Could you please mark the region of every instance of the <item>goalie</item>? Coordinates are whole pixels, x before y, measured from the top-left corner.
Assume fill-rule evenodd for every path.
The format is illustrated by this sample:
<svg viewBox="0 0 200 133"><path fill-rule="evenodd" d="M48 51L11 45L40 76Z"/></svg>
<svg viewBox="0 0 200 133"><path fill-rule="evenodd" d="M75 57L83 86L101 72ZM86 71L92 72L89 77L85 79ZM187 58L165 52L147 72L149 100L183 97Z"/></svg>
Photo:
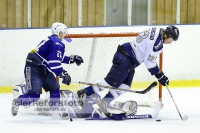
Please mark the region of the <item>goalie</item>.
<svg viewBox="0 0 200 133"><path fill-rule="evenodd" d="M108 105L107 106L105 102L102 106L106 106L105 110L100 110L102 109L97 106L98 101L101 99L99 95L93 95L86 97L85 96L84 102L81 102L79 98L78 100L77 92L73 92L68 90L61 90L60 93L60 104L59 108L61 109L55 118L62 118L66 119L71 118L83 118L99 120L105 119L108 120L114 120L135 119L143 119L156 118L158 115L161 108L161 103L157 101L154 110L155 111L151 114L136 115L137 111L137 104L136 102L131 100L123 101L115 101L111 103L113 104ZM32 111L29 109L25 108L26 112L29 114L34 114L46 116L51 116L53 115L51 109L50 111L51 106L48 104L50 101L50 94L48 93L47 92L45 98L41 98L31 106L29 106L29 108L33 108ZM26 93L25 84L20 84L22 85L17 85L13 87L13 97L15 98L23 94L24 93Z"/></svg>
<svg viewBox="0 0 200 133"><path fill-rule="evenodd" d="M137 102L130 100L127 99L126 101L116 100L111 102L108 106L106 102L102 103L101 101L101 105L99 105L99 100L101 100L101 97L98 95L92 95L88 97L85 97L84 102L80 102L80 99L77 99L77 94L76 92L72 92L68 90L61 90L61 95L62 101L68 101L64 103L71 101L70 103L79 103L77 104L66 104L64 107L69 116L67 117L72 118L87 118L91 120L91 119L100 120L104 119L109 120L115 120L134 119L143 119L156 118L159 114L159 112L161 108L161 102L159 101L158 100L155 104L154 112L150 114L148 114L136 115L137 111ZM105 107L98 107L100 106L104 106Z"/></svg>

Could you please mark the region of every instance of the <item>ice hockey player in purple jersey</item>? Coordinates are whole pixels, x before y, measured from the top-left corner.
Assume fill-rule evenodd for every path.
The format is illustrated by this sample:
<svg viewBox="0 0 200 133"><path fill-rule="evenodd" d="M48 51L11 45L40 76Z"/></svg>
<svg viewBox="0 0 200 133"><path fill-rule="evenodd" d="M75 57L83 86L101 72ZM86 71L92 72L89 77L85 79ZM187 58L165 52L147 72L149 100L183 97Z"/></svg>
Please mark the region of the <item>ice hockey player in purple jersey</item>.
<svg viewBox="0 0 200 133"><path fill-rule="evenodd" d="M61 65L61 63L71 64L74 63L79 66L83 61L82 57L78 55L74 55L68 56L65 55L65 44L62 42L64 38L67 34L67 26L64 24L58 22L54 22L56 23L53 23L51 29L52 35L47 37L46 39L41 41L37 47L27 55L26 62L24 70L25 79L26 83L27 93L24 94L19 96L18 98L13 100L11 111L13 116L16 116L18 112L19 106L27 106L34 102L38 101L42 92L42 87L47 93L49 90L50 94L50 106L55 109L58 109L58 105L60 100L60 88L59 83L56 79L56 77L63 78L62 83L69 85L71 82L71 78L69 74L65 71Z"/></svg>
<svg viewBox="0 0 200 133"><path fill-rule="evenodd" d="M113 58L112 65L112 66L109 72L103 80L96 82L101 85L115 87L117 88L130 89L131 84L135 73L135 68L139 66L142 63L144 63L149 72L157 78L160 84L164 86L169 83L168 77L160 70L156 62L156 59L159 54L163 51L163 44L170 44L174 41L177 41L179 37L179 31L177 27L172 25L169 26L165 29L156 27L153 27L140 33L139 34L133 42L128 42L118 46L117 50ZM110 90L106 95L105 97L100 100L97 104L101 110L106 115L110 115L107 111L107 107L111 101L118 97L125 92L122 91ZM84 89L77 92L80 98L84 95L89 96L94 94L98 94L99 90L100 91L104 89L102 88L91 86L89 86Z"/></svg>

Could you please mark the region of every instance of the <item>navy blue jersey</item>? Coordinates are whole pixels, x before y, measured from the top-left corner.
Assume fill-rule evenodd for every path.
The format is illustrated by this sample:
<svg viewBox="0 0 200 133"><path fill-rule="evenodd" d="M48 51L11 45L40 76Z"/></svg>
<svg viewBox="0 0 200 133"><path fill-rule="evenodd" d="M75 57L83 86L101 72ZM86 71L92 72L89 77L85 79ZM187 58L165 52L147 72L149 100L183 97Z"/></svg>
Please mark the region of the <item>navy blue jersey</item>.
<svg viewBox="0 0 200 133"><path fill-rule="evenodd" d="M65 56L65 44L58 38L53 35L51 35L46 39L41 41L39 45L36 47L36 51L35 54L42 60L42 64L48 71L54 73L58 77L62 70L63 72L63 68L61 64L61 63L65 63L69 64L70 58L67 56Z"/></svg>

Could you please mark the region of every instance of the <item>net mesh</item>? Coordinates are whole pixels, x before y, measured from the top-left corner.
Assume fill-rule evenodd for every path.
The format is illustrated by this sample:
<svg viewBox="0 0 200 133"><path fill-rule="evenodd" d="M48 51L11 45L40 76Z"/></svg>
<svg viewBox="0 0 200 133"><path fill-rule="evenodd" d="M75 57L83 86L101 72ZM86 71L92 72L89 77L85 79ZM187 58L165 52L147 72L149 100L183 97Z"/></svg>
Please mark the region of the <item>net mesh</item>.
<svg viewBox="0 0 200 133"><path fill-rule="evenodd" d="M126 37L102 37L102 34L101 37L97 37L93 38L92 37L82 38L72 38L71 37L72 41L71 43L66 43L66 52L65 54L69 56L73 54L82 56L84 60L84 63L79 66L74 65L76 64L67 65L63 65L63 68L68 71L72 79L72 84L69 86L62 85L61 88L62 89L78 90L84 88L84 85L73 83L73 81L80 81L84 82L95 83L99 80L101 80L106 76L110 69L112 65L112 61L114 54L117 50L117 46L126 42L132 42L135 37L136 36ZM143 62L140 66L135 69L135 73L131 87L131 89L137 90L141 90L146 88L147 87L154 81L156 81L155 77L150 74L144 64ZM154 104L153 103L158 100L158 88L156 87L147 94L138 94L130 93L131 97L141 105L148 106L153 106ZM157 63L159 63L159 59L157 59Z"/></svg>

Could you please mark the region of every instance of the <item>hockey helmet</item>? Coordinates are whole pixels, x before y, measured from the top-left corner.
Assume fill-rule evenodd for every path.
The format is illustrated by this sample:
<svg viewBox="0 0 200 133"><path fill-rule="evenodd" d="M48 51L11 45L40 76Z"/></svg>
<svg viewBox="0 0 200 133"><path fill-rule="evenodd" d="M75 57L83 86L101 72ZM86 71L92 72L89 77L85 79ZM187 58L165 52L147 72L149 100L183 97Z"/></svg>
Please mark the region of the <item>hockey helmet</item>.
<svg viewBox="0 0 200 133"><path fill-rule="evenodd" d="M168 38L172 37L174 41L177 41L179 37L179 32L178 28L172 25L168 26L165 30L165 34L166 32L167 38Z"/></svg>
<svg viewBox="0 0 200 133"><path fill-rule="evenodd" d="M67 35L67 26L65 24L57 22L56 22L52 24L51 30L53 35L55 35L59 36L60 31L64 36Z"/></svg>

